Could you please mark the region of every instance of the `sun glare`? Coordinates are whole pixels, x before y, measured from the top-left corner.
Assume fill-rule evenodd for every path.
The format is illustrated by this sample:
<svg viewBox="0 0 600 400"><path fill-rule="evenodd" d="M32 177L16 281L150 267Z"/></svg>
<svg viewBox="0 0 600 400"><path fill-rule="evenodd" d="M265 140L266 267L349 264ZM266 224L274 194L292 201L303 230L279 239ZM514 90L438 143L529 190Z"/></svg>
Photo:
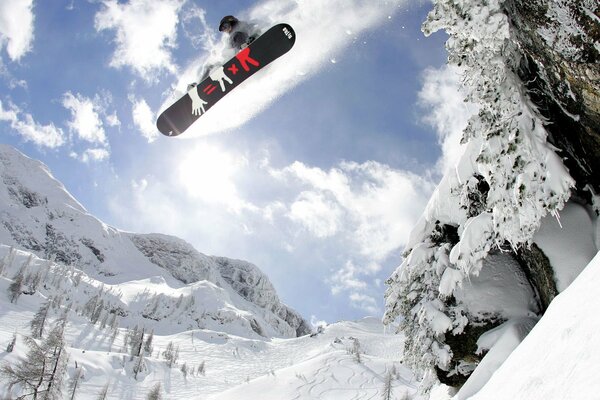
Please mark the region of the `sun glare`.
<svg viewBox="0 0 600 400"><path fill-rule="evenodd" d="M235 209L239 208L243 202L239 197L235 183L236 174L246 162L245 158L228 153L213 145L202 144L187 151L180 157L178 176L179 183L189 196L208 203L224 204Z"/></svg>

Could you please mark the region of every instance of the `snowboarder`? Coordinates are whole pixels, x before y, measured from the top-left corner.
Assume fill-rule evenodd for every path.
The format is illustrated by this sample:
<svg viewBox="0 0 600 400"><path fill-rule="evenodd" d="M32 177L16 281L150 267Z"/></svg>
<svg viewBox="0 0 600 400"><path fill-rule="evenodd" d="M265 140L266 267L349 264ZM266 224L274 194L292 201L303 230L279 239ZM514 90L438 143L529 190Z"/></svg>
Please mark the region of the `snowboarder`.
<svg viewBox="0 0 600 400"><path fill-rule="evenodd" d="M219 27L219 32L224 32L230 35L230 46L235 49L240 50L246 47L255 40L259 33L257 27L246 22L238 20L236 17L230 15L222 18Z"/></svg>
<svg viewBox="0 0 600 400"><path fill-rule="evenodd" d="M219 31L225 33L229 34L229 47L237 51L244 49L258 37L260 32L255 24L251 24L245 21L241 21L232 15L229 15L222 18L219 25ZM212 64L206 66L202 75L202 77L197 81L200 82L208 76L212 69L220 64ZM197 85L197 83L188 84L186 92Z"/></svg>

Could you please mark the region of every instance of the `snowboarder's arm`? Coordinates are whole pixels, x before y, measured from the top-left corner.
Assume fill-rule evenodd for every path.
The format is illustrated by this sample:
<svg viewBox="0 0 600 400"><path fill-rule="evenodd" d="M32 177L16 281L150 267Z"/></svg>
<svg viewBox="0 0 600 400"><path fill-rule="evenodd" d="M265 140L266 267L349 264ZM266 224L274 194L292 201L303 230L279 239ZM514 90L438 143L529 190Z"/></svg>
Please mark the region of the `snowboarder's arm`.
<svg viewBox="0 0 600 400"><path fill-rule="evenodd" d="M248 38L248 34L244 32L240 31L236 32L235 32L232 38L232 42L236 48L240 49L247 42Z"/></svg>

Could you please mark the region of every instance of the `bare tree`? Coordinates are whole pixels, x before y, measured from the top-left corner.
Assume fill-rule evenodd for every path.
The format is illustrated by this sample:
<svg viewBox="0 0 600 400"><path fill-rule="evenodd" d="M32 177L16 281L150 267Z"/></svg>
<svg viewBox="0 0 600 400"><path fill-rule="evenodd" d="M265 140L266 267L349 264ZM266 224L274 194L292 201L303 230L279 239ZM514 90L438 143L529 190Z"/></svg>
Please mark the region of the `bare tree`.
<svg viewBox="0 0 600 400"><path fill-rule="evenodd" d="M74 379L72 380L70 385L71 391L71 393L70 400L74 400L76 391L80 380L81 380L82 376L82 372L83 372L81 367L77 368L76 369Z"/></svg>
<svg viewBox="0 0 600 400"><path fill-rule="evenodd" d="M68 356L65 347L63 336L66 319L60 318L55 325L46 339L40 345L33 338L25 337L25 342L29 349L26 358L14 366L10 365L5 365L1 368L0 373L7 380L9 392L17 385L24 391L22 397L31 396L35 399L39 395L43 395L45 400L56 400L61 399L63 380L66 370L66 364Z"/></svg>

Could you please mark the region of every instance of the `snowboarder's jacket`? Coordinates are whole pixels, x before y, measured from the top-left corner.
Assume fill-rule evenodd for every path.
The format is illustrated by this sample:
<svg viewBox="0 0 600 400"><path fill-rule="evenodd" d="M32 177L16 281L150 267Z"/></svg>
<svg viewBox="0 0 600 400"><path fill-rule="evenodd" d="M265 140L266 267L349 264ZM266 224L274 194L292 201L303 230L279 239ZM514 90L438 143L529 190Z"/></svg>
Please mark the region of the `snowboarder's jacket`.
<svg viewBox="0 0 600 400"><path fill-rule="evenodd" d="M231 47L235 49L240 50L247 45L253 41L259 35L259 31L256 25L252 24L243 21L239 21L234 24L231 32L229 41Z"/></svg>

